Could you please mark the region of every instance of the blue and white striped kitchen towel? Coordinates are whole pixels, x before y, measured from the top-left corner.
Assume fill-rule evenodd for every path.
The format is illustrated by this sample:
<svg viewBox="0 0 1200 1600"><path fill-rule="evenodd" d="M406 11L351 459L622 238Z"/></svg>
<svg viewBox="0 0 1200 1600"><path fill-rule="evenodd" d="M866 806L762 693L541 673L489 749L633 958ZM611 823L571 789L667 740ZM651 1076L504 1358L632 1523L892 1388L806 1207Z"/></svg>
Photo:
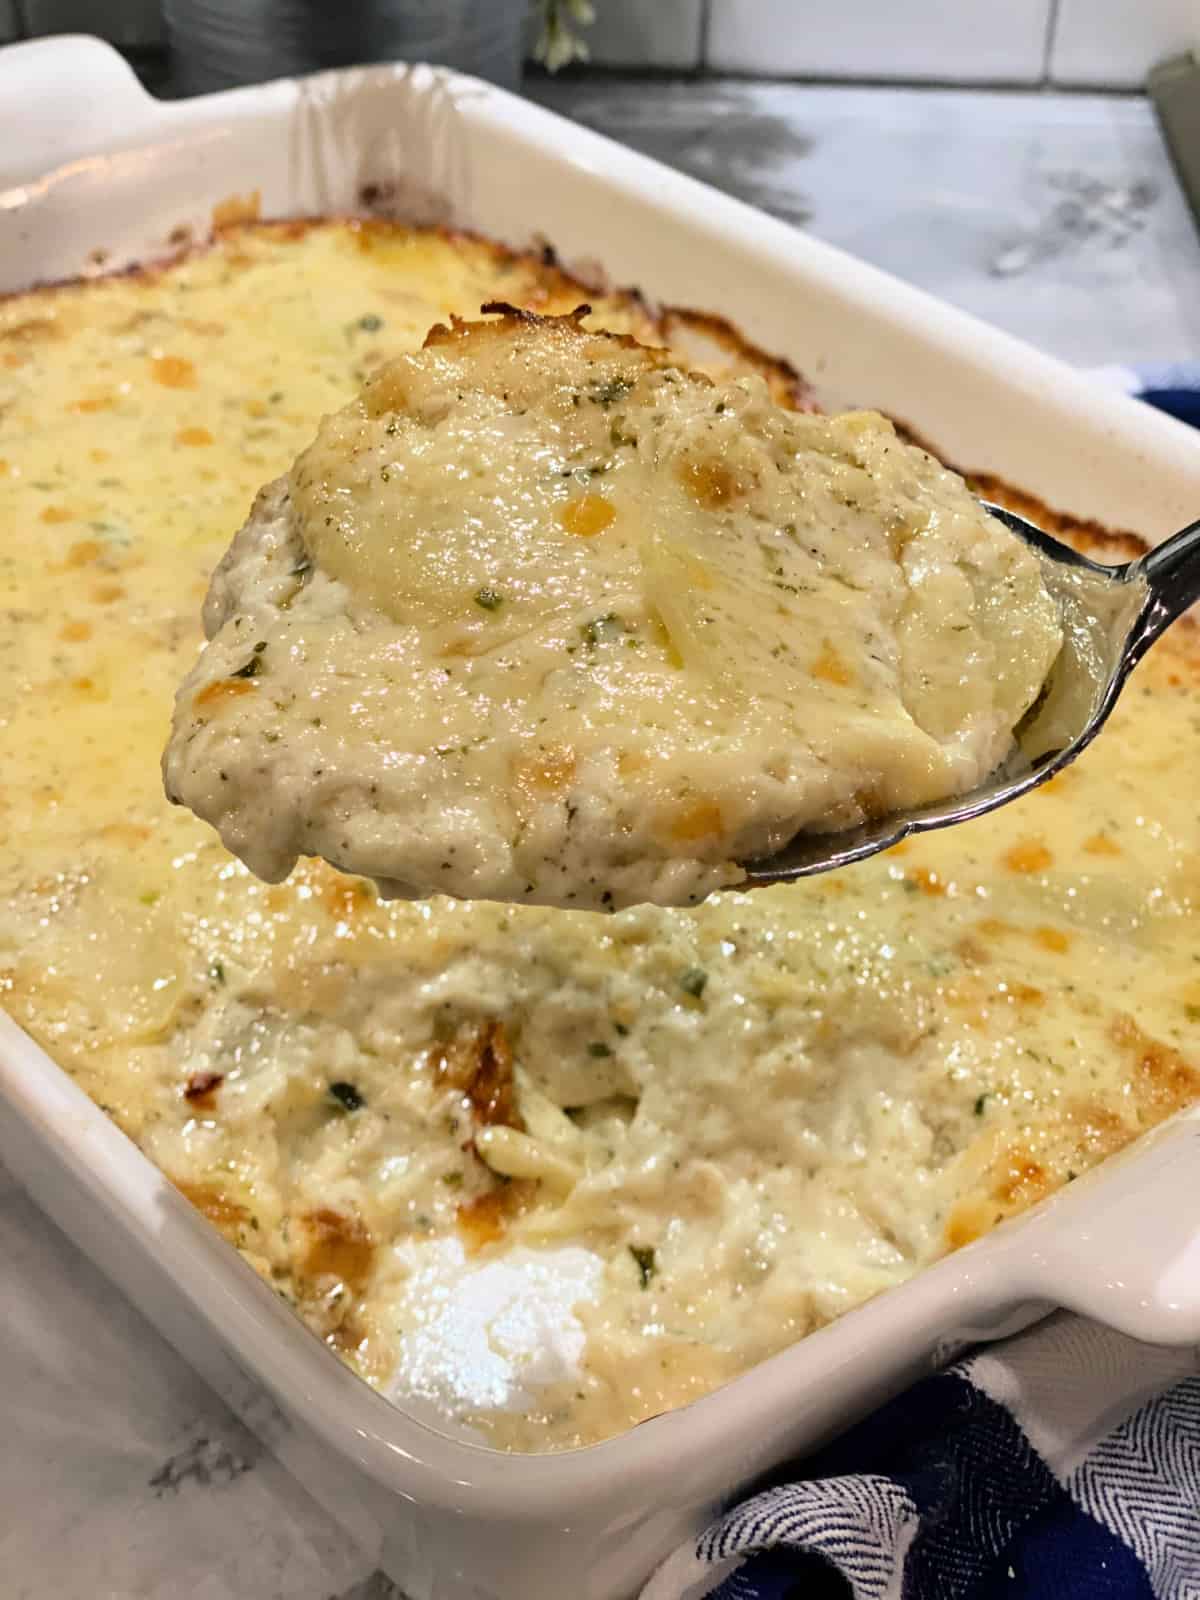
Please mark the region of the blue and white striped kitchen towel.
<svg viewBox="0 0 1200 1600"><path fill-rule="evenodd" d="M1078 1318L1062 1314L919 1383L827 1447L719 1517L699 1538L674 1552L643 1590L642 1600L1042 1600L1200 1600L1200 1351L1150 1347ZM1200 364L1098 370L1096 376L1200 428Z"/></svg>
<svg viewBox="0 0 1200 1600"><path fill-rule="evenodd" d="M1130 367L1112 366L1094 369L1093 374L1098 380L1119 388L1124 392L1139 397L1158 408L1196 427L1200 427L1200 362L1184 363L1159 363Z"/></svg>
<svg viewBox="0 0 1200 1600"><path fill-rule="evenodd" d="M642 1591L646 1600L969 1600L1200 1600L1200 1351L1152 1347L1064 1313L919 1383L826 1447L714 1521L701 1537L674 1552Z"/></svg>

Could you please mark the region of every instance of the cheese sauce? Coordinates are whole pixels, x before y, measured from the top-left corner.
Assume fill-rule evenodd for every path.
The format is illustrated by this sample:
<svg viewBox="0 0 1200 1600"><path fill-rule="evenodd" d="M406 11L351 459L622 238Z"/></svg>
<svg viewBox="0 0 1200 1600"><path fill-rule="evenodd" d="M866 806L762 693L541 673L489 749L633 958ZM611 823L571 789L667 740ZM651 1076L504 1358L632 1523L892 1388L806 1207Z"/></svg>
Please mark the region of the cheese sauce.
<svg viewBox="0 0 1200 1600"><path fill-rule="evenodd" d="M842 829L975 787L1011 752L1013 729L1039 694L1062 638L1036 555L984 510L961 482L876 414L806 415L773 403L761 378L715 384L644 345L587 329L581 317L539 318L503 309L501 317L434 329L421 352L389 362L348 407L326 419L289 474L265 488L216 572L204 611L210 644L180 689L164 769L168 792L216 826L225 844L267 881L284 879L302 854L317 855L408 899L436 893L580 909L692 904L745 878L738 862L770 855L801 831Z"/></svg>
<svg viewBox="0 0 1200 1600"><path fill-rule="evenodd" d="M1200 1093L1200 656L1193 629L1177 628L1139 668L1106 733L1067 774L1005 811L829 878L752 896L726 893L694 912L642 909L611 916L435 901L380 904L367 886L311 861L268 888L225 852L207 827L163 798L158 767L175 685L195 657L207 577L259 484L284 470L315 428L386 357L417 346L431 324L495 298L566 312L581 295L559 272L467 240L336 223L226 231L212 250L150 273L35 292L0 303L0 476L4 788L0 795L0 992L6 1007L122 1126L332 1348L374 1384L468 1420L498 1445L545 1450L601 1438L698 1395L1041 1198ZM561 1332L555 1360L524 1356L519 1311L550 1306ZM634 301L596 302L601 322L652 338L656 330ZM455 1330L469 1279L479 1291L471 1338Z"/></svg>

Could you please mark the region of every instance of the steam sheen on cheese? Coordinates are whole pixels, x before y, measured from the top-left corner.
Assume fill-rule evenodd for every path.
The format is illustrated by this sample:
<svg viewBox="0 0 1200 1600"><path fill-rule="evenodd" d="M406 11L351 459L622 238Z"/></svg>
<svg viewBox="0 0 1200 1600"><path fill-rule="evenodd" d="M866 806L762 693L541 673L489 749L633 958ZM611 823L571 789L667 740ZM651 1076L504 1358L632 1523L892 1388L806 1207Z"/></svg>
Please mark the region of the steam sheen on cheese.
<svg viewBox="0 0 1200 1600"><path fill-rule="evenodd" d="M383 367L352 403L327 418L289 473L265 489L214 578L204 617L212 641L180 690L165 768L168 791L217 827L225 844L269 882L284 878L304 853L378 881L389 896L452 895L588 908L693 902L743 877L737 862L772 852L801 829L833 830L974 787L1005 755L1061 644L1058 617L1033 555L980 507L962 482L871 412L825 418L781 409L756 376L717 384L630 338L586 331L579 317L542 318L509 311L494 320L434 329L422 350Z"/></svg>

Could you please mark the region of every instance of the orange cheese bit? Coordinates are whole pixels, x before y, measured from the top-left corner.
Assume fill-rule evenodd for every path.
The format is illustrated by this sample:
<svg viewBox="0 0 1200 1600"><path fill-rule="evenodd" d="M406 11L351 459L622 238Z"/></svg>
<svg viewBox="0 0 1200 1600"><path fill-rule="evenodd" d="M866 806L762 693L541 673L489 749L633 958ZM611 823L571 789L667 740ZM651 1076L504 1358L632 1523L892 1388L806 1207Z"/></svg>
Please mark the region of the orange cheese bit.
<svg viewBox="0 0 1200 1600"><path fill-rule="evenodd" d="M485 1247L502 1239L512 1221L524 1211L536 1185L526 1180L516 1180L480 1195L475 1199L458 1207L456 1215L457 1230L468 1254L474 1254Z"/></svg>
<svg viewBox="0 0 1200 1600"><path fill-rule="evenodd" d="M1012 1151L1005 1169L1001 1172L993 1189L996 1202L1007 1208L1024 1209L1043 1197L1051 1186L1047 1169L1030 1154L1017 1148Z"/></svg>
<svg viewBox="0 0 1200 1600"><path fill-rule="evenodd" d="M680 811L670 822L669 831L671 838L678 842L693 842L720 834L723 829L723 817L720 807L715 802L699 800Z"/></svg>
<svg viewBox="0 0 1200 1600"><path fill-rule="evenodd" d="M86 621L78 620L66 622L59 631L59 638L66 642L81 642L91 638L93 630L92 625Z"/></svg>
<svg viewBox="0 0 1200 1600"><path fill-rule="evenodd" d="M1034 986L1018 981L1007 983L1008 994L1015 1002L1024 1004L1039 1005L1043 1003L1045 998L1044 991Z"/></svg>
<svg viewBox="0 0 1200 1600"><path fill-rule="evenodd" d="M934 870L919 866L912 869L909 877L923 893L932 896L944 896L947 892L946 882Z"/></svg>
<svg viewBox="0 0 1200 1600"><path fill-rule="evenodd" d="M689 456L680 463L678 475L685 489L700 506L706 509L716 509L729 503L738 492L738 485L727 464L715 458L697 458Z"/></svg>
<svg viewBox="0 0 1200 1600"><path fill-rule="evenodd" d="M853 673L827 639L810 669L812 676L842 687L849 686L853 681Z"/></svg>
<svg viewBox="0 0 1200 1600"><path fill-rule="evenodd" d="M1016 873L1029 874L1046 870L1053 862L1052 854L1043 843L1035 838L1018 842L1001 857L1002 864L1009 870Z"/></svg>
<svg viewBox="0 0 1200 1600"><path fill-rule="evenodd" d="M198 693L193 702L193 708L198 711L205 708L218 706L224 702L254 692L255 686L253 682L247 679L226 678L213 681Z"/></svg>
<svg viewBox="0 0 1200 1600"><path fill-rule="evenodd" d="M154 380L165 387L179 389L196 387L196 374L192 362L184 358L169 355L165 355L151 359L151 374Z"/></svg>
<svg viewBox="0 0 1200 1600"><path fill-rule="evenodd" d="M214 437L208 429L202 426L190 426L179 429L175 436L176 443L183 446L196 447L208 446L215 442Z"/></svg>
<svg viewBox="0 0 1200 1600"><path fill-rule="evenodd" d="M467 1252L473 1254L489 1244L499 1241L506 1231L507 1215L506 1195L502 1189L488 1192L469 1203L458 1207L456 1218L457 1227Z"/></svg>
<svg viewBox="0 0 1200 1600"><path fill-rule="evenodd" d="M549 794L563 793L570 787L576 772L576 754L569 746L553 745L523 759L514 766L514 780L518 786Z"/></svg>
<svg viewBox="0 0 1200 1600"><path fill-rule="evenodd" d="M1116 857L1123 854L1122 847L1104 833L1100 832L1089 837L1083 841L1083 849L1091 855Z"/></svg>
<svg viewBox="0 0 1200 1600"><path fill-rule="evenodd" d="M48 524L58 524L75 520L75 513L64 507L51 505L44 508L40 514L40 520Z"/></svg>
<svg viewBox="0 0 1200 1600"><path fill-rule="evenodd" d="M234 1231L239 1224L249 1221L249 1213L241 1203L233 1199L215 1185L172 1180L176 1189L211 1222L224 1232Z"/></svg>
<svg viewBox="0 0 1200 1600"><path fill-rule="evenodd" d="M1072 940L1071 936L1059 928L1047 925L1036 927L1033 934L1034 940L1043 948L1053 953L1066 953L1070 947Z"/></svg>
<svg viewBox="0 0 1200 1600"><path fill-rule="evenodd" d="M961 1201L948 1216L945 1231L946 1248L953 1251L973 1242L984 1234L998 1219L990 1207L986 1207L981 1200L974 1198Z"/></svg>
<svg viewBox="0 0 1200 1600"><path fill-rule="evenodd" d="M103 701L109 699L107 688L99 684L90 676L81 676L70 680L69 687L80 699L92 701Z"/></svg>
<svg viewBox="0 0 1200 1600"><path fill-rule="evenodd" d="M557 519L561 527L567 532L578 537L587 538L595 536L611 525L616 516L616 511L611 502L602 495L589 492L567 502L558 512Z"/></svg>
<svg viewBox="0 0 1200 1600"><path fill-rule="evenodd" d="M366 912L375 902L375 896L370 886L365 880L353 878L327 868L316 876L321 885L318 897L323 907L335 922L348 924Z"/></svg>

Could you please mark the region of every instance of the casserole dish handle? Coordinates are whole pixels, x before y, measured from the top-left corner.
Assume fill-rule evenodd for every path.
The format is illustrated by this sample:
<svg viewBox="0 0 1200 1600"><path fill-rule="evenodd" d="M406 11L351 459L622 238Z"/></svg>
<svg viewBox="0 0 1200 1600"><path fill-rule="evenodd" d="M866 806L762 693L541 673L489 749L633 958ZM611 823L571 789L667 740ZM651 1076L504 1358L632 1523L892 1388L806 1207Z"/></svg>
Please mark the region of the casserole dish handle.
<svg viewBox="0 0 1200 1600"><path fill-rule="evenodd" d="M1167 1345L1200 1344L1200 1110L1199 1106L1181 1114L1142 1139L1128 1154L1111 1157L1098 1169L1070 1185L1014 1231L1014 1244L1024 1261L1012 1264L1027 1291L1146 1342Z"/></svg>

